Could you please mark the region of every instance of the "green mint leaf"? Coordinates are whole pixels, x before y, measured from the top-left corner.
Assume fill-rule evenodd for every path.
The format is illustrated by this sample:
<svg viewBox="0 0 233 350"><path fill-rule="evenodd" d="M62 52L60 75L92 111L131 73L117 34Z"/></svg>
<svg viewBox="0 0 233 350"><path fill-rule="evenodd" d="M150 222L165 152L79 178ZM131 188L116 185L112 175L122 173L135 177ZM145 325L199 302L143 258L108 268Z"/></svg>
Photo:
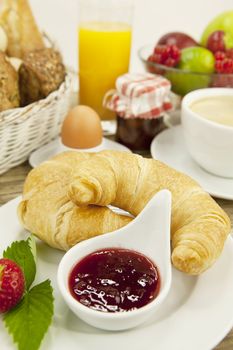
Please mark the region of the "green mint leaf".
<svg viewBox="0 0 233 350"><path fill-rule="evenodd" d="M52 321L54 306L53 290L49 279L35 286L29 291L25 295L21 302L12 310L5 314L3 320L8 331L12 336L14 341L18 346L18 350L38 350L43 339Z"/></svg>
<svg viewBox="0 0 233 350"><path fill-rule="evenodd" d="M4 258L7 258L12 260L18 264L22 269L24 273L26 284L26 289L28 290L33 282L35 278L36 272L36 266L32 251L31 250L28 239L27 241L21 240L23 241L17 241L13 242L11 246L10 246L5 250L3 254Z"/></svg>
<svg viewBox="0 0 233 350"><path fill-rule="evenodd" d="M34 258L35 262L37 262L37 254L36 243L35 238L32 234L28 239L29 240L27 240L32 253Z"/></svg>

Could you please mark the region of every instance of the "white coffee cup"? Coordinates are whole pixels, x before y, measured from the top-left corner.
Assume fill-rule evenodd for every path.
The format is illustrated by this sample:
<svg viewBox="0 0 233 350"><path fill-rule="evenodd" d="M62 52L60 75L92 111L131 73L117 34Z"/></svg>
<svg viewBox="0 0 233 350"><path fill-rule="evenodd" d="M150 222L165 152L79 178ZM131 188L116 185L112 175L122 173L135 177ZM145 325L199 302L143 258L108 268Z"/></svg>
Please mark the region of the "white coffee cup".
<svg viewBox="0 0 233 350"><path fill-rule="evenodd" d="M208 89L202 89L191 92L185 96L182 102L181 119L185 139L188 150L193 159L204 169L213 174L222 177L233 178L233 127L220 124L202 117L198 114L191 110L190 105L196 101L207 97L222 96L230 96L233 98L233 88L210 88Z"/></svg>

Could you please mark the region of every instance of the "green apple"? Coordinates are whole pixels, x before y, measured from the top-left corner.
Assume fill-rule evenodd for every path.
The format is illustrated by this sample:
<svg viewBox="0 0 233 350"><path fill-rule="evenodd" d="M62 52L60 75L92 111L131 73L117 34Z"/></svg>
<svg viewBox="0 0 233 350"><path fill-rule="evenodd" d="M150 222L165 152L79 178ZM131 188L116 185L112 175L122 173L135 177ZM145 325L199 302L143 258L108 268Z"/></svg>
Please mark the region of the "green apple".
<svg viewBox="0 0 233 350"><path fill-rule="evenodd" d="M178 71L180 72L171 71L170 72L166 72L165 76L171 83L173 92L181 96L185 96L188 93L194 90L208 87L211 81L211 79L208 75L202 74L198 74L186 72Z"/></svg>
<svg viewBox="0 0 233 350"><path fill-rule="evenodd" d="M204 31L201 38L201 45L206 46L207 40L211 33L218 30L222 30L226 33L229 33L233 38L233 11L228 11L219 15L210 22Z"/></svg>
<svg viewBox="0 0 233 350"><path fill-rule="evenodd" d="M182 50L181 53L181 59L178 68L181 70L177 71L171 71L166 73L166 77L171 81L172 87L172 91L179 95L183 96L189 92L194 90L208 87L212 78L208 75L214 72L214 68L215 60L214 56L211 51L201 47L190 47ZM197 73L206 73L204 74L195 74Z"/></svg>
<svg viewBox="0 0 233 350"><path fill-rule="evenodd" d="M201 47L188 47L190 48L183 49L181 52L181 57L180 62L178 68L187 71L199 73L213 73L214 71L215 62L215 58L212 52L205 48Z"/></svg>

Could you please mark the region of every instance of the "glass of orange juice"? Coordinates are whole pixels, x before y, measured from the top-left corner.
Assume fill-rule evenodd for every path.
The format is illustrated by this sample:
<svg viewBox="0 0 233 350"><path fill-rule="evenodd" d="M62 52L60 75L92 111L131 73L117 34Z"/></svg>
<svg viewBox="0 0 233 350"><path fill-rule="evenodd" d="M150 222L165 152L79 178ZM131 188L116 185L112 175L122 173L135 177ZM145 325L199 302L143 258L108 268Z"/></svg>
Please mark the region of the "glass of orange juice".
<svg viewBox="0 0 233 350"><path fill-rule="evenodd" d="M116 79L118 76L128 72L129 68L132 32L133 0L80 0L79 5L79 26L78 30L79 42L79 72L80 94L80 104L84 104L89 106L96 110L103 121L114 119L114 114L103 107L103 98L106 92L114 88Z"/></svg>

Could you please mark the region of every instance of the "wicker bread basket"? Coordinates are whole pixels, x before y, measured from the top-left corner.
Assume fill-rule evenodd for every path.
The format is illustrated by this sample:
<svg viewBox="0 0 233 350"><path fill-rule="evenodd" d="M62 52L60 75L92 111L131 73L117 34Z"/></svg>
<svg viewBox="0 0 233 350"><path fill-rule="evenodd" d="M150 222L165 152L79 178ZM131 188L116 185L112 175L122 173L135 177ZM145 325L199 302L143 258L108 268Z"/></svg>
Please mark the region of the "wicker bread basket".
<svg viewBox="0 0 233 350"><path fill-rule="evenodd" d="M26 160L32 151L49 142L56 137L57 137L60 131L61 124L71 105L72 93L72 74L68 73L64 82L63 82L58 90L52 93L46 98L22 108L17 108L5 111L0 113L0 175L11 168L20 164Z"/></svg>

